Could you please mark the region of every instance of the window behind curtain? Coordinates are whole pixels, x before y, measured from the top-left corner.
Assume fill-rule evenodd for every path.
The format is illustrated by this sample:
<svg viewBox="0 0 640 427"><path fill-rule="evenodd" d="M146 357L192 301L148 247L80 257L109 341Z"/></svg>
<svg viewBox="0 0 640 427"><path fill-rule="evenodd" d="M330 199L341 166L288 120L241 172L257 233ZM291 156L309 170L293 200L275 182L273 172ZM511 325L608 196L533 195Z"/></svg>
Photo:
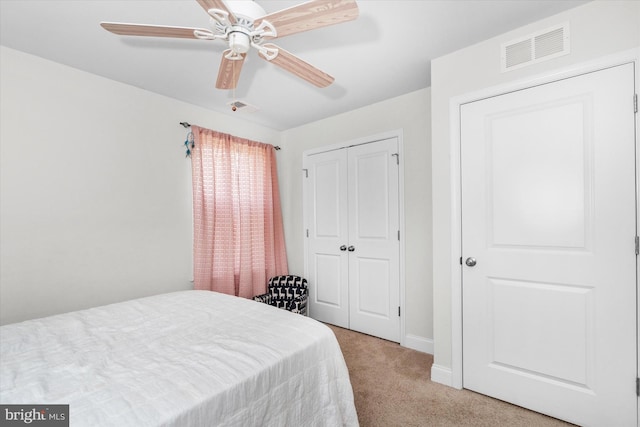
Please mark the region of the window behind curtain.
<svg viewBox="0 0 640 427"><path fill-rule="evenodd" d="M215 291L248 298L266 291L267 278L288 273L274 148L270 145L240 138L192 125L195 142L192 159L194 226L194 272L195 288Z"/></svg>

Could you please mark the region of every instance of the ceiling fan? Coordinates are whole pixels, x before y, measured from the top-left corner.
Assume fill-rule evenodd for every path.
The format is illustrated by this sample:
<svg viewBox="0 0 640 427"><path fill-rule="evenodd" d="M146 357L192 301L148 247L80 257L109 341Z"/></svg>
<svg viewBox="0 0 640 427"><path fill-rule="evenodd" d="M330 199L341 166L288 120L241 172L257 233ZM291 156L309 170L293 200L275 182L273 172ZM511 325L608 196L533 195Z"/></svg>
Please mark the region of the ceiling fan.
<svg viewBox="0 0 640 427"><path fill-rule="evenodd" d="M224 51L215 86L220 89L232 89L236 87L244 60L251 47L257 50L260 57L313 84L318 87L326 87L334 81L333 77L274 44L267 41L298 33L353 20L358 17L358 7L355 0L314 0L266 15L264 9L252 0L196 0L210 17L211 29L105 22L100 24L104 29L119 35L183 38L210 40L223 40L228 43L228 49Z"/></svg>

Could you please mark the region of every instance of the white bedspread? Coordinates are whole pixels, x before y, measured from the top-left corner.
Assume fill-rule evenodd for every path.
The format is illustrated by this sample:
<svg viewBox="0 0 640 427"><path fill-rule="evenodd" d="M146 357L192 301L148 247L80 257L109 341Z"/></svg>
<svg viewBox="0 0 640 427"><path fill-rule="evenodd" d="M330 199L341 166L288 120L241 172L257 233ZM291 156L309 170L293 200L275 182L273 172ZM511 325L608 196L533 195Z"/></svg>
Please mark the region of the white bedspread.
<svg viewBox="0 0 640 427"><path fill-rule="evenodd" d="M309 318L246 299L205 291L185 291L144 298L0 327L0 404L70 404L71 426L350 426L358 425L347 368L333 332L326 326Z"/></svg>

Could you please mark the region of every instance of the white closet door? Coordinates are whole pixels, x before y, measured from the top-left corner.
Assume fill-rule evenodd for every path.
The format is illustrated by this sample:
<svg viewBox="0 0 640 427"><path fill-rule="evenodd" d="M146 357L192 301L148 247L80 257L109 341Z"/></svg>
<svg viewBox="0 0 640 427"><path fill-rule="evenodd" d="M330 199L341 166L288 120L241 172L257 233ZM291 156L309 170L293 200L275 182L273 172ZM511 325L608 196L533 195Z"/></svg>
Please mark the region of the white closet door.
<svg viewBox="0 0 640 427"><path fill-rule="evenodd" d="M398 342L400 338L399 292L399 210L398 143L396 137L388 139L306 156L304 162L308 175L305 179L305 211L308 234L307 270L310 287L309 313L314 319Z"/></svg>
<svg viewBox="0 0 640 427"><path fill-rule="evenodd" d="M636 189L633 97L634 91L634 68L628 64L463 105L461 110L463 306L463 387L584 426L637 426L636 365Z"/></svg>
<svg viewBox="0 0 640 427"><path fill-rule="evenodd" d="M382 141L351 147L348 152L349 178L349 274L350 329L398 342L400 337L399 288L399 227L397 139L393 138Z"/></svg>
<svg viewBox="0 0 640 427"><path fill-rule="evenodd" d="M305 179L308 222L308 279L310 287L309 315L315 319L345 328L349 328L348 247L348 195L347 150L335 150L306 157L305 165L308 175Z"/></svg>

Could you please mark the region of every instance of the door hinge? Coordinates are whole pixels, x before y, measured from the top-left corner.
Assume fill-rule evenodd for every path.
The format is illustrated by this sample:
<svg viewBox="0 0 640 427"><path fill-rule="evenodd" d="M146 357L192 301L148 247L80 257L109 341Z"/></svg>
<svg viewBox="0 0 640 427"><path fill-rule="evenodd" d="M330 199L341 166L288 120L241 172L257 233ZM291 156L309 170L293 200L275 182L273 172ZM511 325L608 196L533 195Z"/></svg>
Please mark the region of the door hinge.
<svg viewBox="0 0 640 427"><path fill-rule="evenodd" d="M634 94L634 113L638 113L638 95L636 94Z"/></svg>
<svg viewBox="0 0 640 427"><path fill-rule="evenodd" d="M639 255L640 253L640 238L639 236L635 236L635 251L636 255Z"/></svg>
<svg viewBox="0 0 640 427"><path fill-rule="evenodd" d="M397 233L398 241L400 241L400 231L399 229Z"/></svg>
<svg viewBox="0 0 640 427"><path fill-rule="evenodd" d="M398 307L398 316L402 315L401 314L401 309L399 305Z"/></svg>
<svg viewBox="0 0 640 427"><path fill-rule="evenodd" d="M640 396L640 378L636 378L636 395L639 396Z"/></svg>
<svg viewBox="0 0 640 427"><path fill-rule="evenodd" d="M309 235L309 229L306 229L306 236L308 239Z"/></svg>
<svg viewBox="0 0 640 427"><path fill-rule="evenodd" d="M306 169L302 169L305 173L305 178L308 178L308 169L304 168Z"/></svg>

